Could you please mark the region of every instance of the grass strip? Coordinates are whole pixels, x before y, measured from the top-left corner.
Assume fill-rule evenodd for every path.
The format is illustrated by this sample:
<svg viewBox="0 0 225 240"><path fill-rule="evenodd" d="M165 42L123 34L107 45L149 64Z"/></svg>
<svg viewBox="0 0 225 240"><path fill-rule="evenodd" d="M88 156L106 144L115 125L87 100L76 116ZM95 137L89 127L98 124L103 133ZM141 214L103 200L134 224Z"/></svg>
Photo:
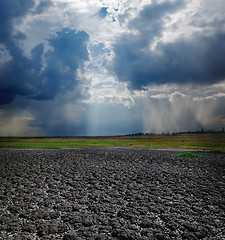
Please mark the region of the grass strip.
<svg viewBox="0 0 225 240"><path fill-rule="evenodd" d="M201 155L190 152L183 152L185 153L178 154L178 156L191 157L201 157L199 156Z"/></svg>

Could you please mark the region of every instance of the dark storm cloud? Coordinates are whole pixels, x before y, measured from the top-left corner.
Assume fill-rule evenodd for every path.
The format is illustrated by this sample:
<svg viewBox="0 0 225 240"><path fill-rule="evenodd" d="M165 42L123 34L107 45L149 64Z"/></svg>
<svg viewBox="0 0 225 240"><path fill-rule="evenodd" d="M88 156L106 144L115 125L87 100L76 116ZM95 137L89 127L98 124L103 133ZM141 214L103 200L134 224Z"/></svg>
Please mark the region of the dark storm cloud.
<svg viewBox="0 0 225 240"><path fill-rule="evenodd" d="M2 43L7 44L5 45L11 44L12 26L12 21L14 18L22 16L26 14L30 8L34 6L34 1L32 0L26 1L28 0L21 0L13 1L15 0L10 0L4 1L6 0L1 0L0 3L0 43Z"/></svg>
<svg viewBox="0 0 225 240"><path fill-rule="evenodd" d="M181 84L186 83L205 84L218 82L225 79L225 34L219 24L215 22L213 32L199 33L192 36L191 40L179 39L172 43L159 43L154 51L150 51L149 47L156 37L160 37L165 29L165 19L169 18L169 14L173 13L185 6L183 1L177 1L173 3L163 3L159 4L155 3L144 8L140 13L138 17L130 22L129 28L137 30L140 34L124 34L114 46L115 57L113 64L113 69L119 81L123 81L128 83L131 89L140 89L150 84L175 83Z"/></svg>
<svg viewBox="0 0 225 240"><path fill-rule="evenodd" d="M5 45L11 56L11 60L2 64L0 72L0 104L6 104L11 102L17 94L25 97L40 100L48 100L52 99L60 92L71 90L78 84L77 77L77 69L83 66L83 61L89 60L89 55L87 49L87 44L89 37L87 33L83 31L76 32L70 29L64 29L48 40L52 50L50 50L46 53L44 53L44 46L41 44L37 45L31 52L31 58L25 57L22 51L17 45L18 35L16 38L11 35L11 32L8 33L7 41L2 40L1 42Z"/></svg>
<svg viewBox="0 0 225 240"><path fill-rule="evenodd" d="M4 46L11 56L12 60L11 60L5 64L1 63L0 74L0 104L4 104L8 103L12 101L16 92L22 95L27 94L30 90L24 86L23 81L24 83L24 78L27 73L22 71L21 66L29 67L29 61L23 57L23 55L21 51L16 44L16 40L21 40L25 38L24 34L17 32L13 34L13 20L26 14L29 10L34 5L34 1L19 0L17 1L10 0L8 1L0 1L0 43ZM21 86L17 86L15 78L17 78L17 82L21 82Z"/></svg>
<svg viewBox="0 0 225 240"><path fill-rule="evenodd" d="M87 44L89 37L87 33L83 31L76 32L70 29L63 29L63 31L57 33L57 35L49 39L49 43L54 49L49 51L44 55L46 63L44 71L40 73L38 81L39 85L37 90L37 94L32 98L42 100L48 100L54 98L59 92L63 93L74 88L78 84L77 79L77 69L83 66L83 62L89 60L89 55L87 49ZM39 52L37 51L36 55L40 56L40 49Z"/></svg>
<svg viewBox="0 0 225 240"><path fill-rule="evenodd" d="M64 92L68 90L72 90L77 84L77 69L83 66L83 62L89 59L87 44L89 37L87 33L83 31L76 32L75 30L69 29L64 29L60 32L58 32L48 40L52 49L45 53L43 44L37 45L31 52L31 58L26 57L20 47L18 41L22 41L26 39L26 37L23 33L15 31L13 23L15 18L24 17L34 5L34 1L19 0L17 1L7 0L9 1L0 1L0 42L3 46L10 56L9 60L5 62L1 62L0 75L0 104L7 104L11 102L16 95L21 95L27 98L31 98L41 100L48 100L54 98L60 91ZM51 1L42 1L36 9L39 13L50 5Z"/></svg>
<svg viewBox="0 0 225 240"><path fill-rule="evenodd" d="M82 108L79 108L79 101L83 96L82 82L78 80L78 69L82 69L84 62L89 60L89 53L87 47L89 36L85 31L77 31L68 28L58 32L46 40L48 44L48 49L47 51L44 44L38 44L30 51L30 56L26 56L21 48L27 39L25 34L16 30L16 23L19 23L28 14L38 14L44 11L52 3L49 1L42 1L33 12L34 2L25 0L10 1L0 1L0 46L1 50L0 69L0 81L1 129L3 135L39 135L43 134L52 135L69 135L79 133L79 130L85 128L79 122L79 116L82 115Z"/></svg>
<svg viewBox="0 0 225 240"><path fill-rule="evenodd" d="M134 29L139 31L142 37L146 40L150 41L154 40L154 36L160 36L164 27L164 22L170 16L167 14L171 14L184 7L185 7L185 0L178 0L180 1L170 2L165 2L158 4L155 1L153 4L145 6L144 9L140 12L138 17L131 21L128 25L130 29Z"/></svg>

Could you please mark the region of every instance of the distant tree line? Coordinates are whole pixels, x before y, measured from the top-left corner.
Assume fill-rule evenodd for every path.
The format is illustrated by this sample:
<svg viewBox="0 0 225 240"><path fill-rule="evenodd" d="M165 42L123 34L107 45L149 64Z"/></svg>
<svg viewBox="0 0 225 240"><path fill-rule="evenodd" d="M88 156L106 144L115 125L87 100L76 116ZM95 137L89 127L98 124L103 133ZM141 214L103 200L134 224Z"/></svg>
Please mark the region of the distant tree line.
<svg viewBox="0 0 225 240"><path fill-rule="evenodd" d="M204 129L193 131L189 131L175 132L171 132L173 133L169 132L165 133L166 132L158 133L142 133L142 132L130 134L126 134L125 136L138 136L153 135L159 135L159 134L163 135L167 135L182 134L190 134L199 133L197 134L204 133L224 133L224 129L223 127L220 131L211 129L204 130Z"/></svg>

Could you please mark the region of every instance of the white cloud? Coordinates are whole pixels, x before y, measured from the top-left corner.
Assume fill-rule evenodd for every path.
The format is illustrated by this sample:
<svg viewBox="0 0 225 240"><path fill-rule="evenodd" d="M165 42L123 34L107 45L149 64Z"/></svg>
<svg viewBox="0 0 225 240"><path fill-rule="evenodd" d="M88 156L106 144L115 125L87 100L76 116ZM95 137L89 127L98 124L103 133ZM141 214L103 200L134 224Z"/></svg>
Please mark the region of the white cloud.
<svg viewBox="0 0 225 240"><path fill-rule="evenodd" d="M194 101L198 101L213 100L217 100L219 98L225 97L225 93L224 93L218 92L220 93L215 93L215 94L204 97L197 97L193 98Z"/></svg>

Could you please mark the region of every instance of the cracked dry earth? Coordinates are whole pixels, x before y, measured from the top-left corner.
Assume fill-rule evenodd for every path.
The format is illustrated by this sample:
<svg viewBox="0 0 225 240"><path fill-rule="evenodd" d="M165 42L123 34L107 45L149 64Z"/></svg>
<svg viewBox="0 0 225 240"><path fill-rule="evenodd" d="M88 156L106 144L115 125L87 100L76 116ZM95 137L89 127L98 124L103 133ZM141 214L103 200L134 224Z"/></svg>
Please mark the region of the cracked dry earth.
<svg viewBox="0 0 225 240"><path fill-rule="evenodd" d="M197 158L179 157L179 150L148 150L116 148L93 148L88 149L34 150L6 149L0 149L0 239L60 239L64 240L83 239L103 240L108 239L154 239L158 240L175 239L225 239L225 155L221 154L202 152L197 152L202 156Z"/></svg>

